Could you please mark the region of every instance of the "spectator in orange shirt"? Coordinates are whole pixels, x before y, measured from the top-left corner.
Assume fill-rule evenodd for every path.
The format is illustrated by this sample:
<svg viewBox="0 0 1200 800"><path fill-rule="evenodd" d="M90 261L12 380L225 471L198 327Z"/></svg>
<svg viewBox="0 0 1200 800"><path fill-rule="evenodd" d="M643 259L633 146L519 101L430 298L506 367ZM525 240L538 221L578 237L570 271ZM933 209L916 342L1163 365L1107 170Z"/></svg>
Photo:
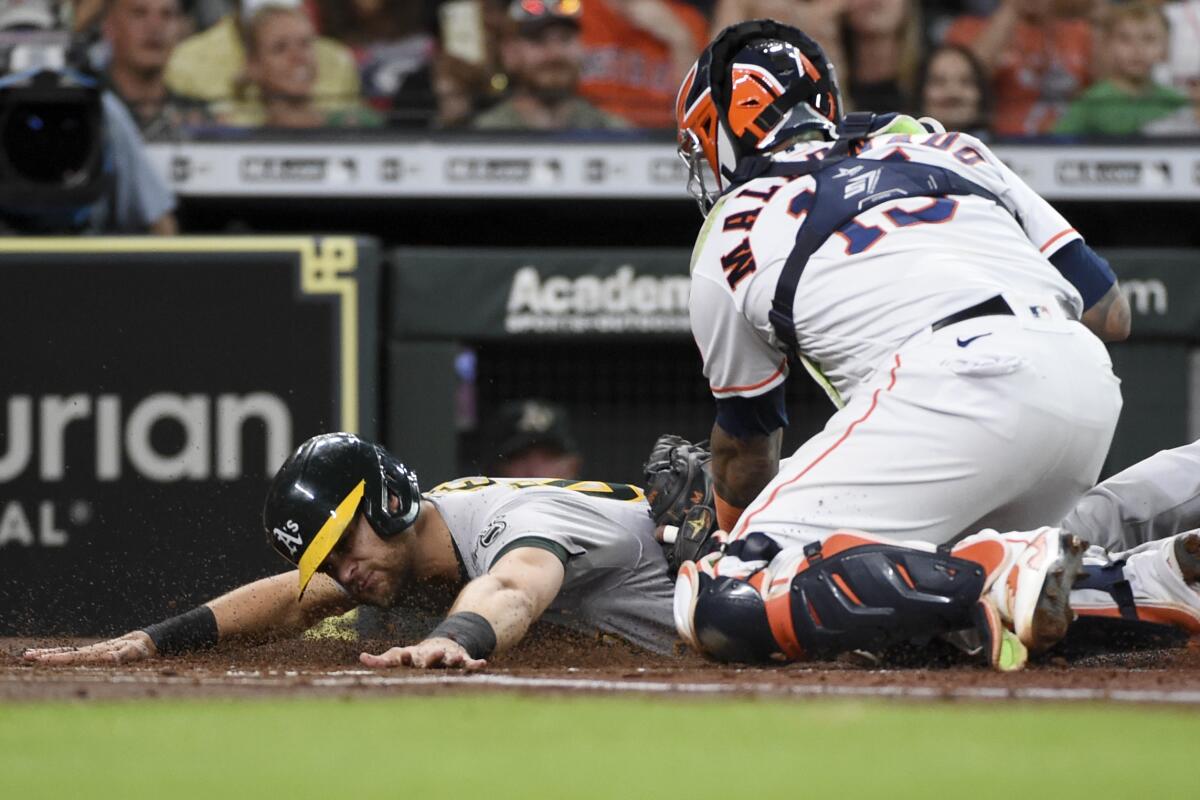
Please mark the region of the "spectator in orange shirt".
<svg viewBox="0 0 1200 800"><path fill-rule="evenodd" d="M680 83L707 40L707 24L702 14L678 0L526 0L532 3L583 3L582 40L585 54L581 85L582 96L603 110L625 119L636 126L650 128L674 128L673 103Z"/></svg>
<svg viewBox="0 0 1200 800"><path fill-rule="evenodd" d="M964 17L954 22L946 35L946 43L967 45L991 74L995 100L993 125L996 134L1012 136L1049 133L1070 100L1089 84L1092 55L1092 30L1088 19L1068 16L1070 8L1079 8L1081 3L1066 3L1061 0L1003 0L990 18Z"/></svg>

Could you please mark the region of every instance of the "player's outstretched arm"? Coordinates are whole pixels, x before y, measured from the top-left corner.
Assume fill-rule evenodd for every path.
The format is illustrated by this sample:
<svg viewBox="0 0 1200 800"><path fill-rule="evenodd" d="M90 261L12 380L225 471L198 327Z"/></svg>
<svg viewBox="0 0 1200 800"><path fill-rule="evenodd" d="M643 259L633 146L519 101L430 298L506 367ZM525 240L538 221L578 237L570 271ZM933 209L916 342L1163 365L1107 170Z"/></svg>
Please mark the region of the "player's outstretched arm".
<svg viewBox="0 0 1200 800"><path fill-rule="evenodd" d="M175 655L211 646L220 641L239 639L254 641L301 631L323 618L349 610L355 604L333 580L322 574L315 575L302 600L296 601L297 571L291 571L242 586L186 613L113 639L82 647L65 647L27 650L22 656L26 661L49 664L89 664L124 663L160 656Z"/></svg>
<svg viewBox="0 0 1200 800"><path fill-rule="evenodd" d="M468 583L459 594L447 618L423 641L413 646L393 648L379 655L363 653L360 658L365 665L373 667L458 667L473 671L486 666L486 657L493 651L502 651L517 643L558 594L564 579L564 565L554 553L535 547L520 547L505 554L493 565L489 573Z"/></svg>

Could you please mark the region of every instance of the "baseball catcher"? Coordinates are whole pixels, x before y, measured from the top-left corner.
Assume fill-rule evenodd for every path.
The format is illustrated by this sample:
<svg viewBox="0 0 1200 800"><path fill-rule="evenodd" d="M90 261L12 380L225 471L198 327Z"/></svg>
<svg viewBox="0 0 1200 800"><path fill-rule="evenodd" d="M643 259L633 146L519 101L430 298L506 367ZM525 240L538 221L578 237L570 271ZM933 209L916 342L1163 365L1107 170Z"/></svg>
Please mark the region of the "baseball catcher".
<svg viewBox="0 0 1200 800"><path fill-rule="evenodd" d="M965 624L974 615L981 630L997 619L1022 648L1044 649L1062 636L1073 616L1067 597L1082 566L1085 542L1067 530L1037 527L1062 519L1096 480L1117 421L1122 399L1103 340L1121 340L1129 333L1129 310L1112 271L1068 222L975 138L899 114L845 113L834 69L818 42L795 28L768 19L728 26L703 51L681 85L676 104L679 148L705 219L693 252L689 304L691 324L717 410L710 438L713 507L728 540L723 551L681 565L674 610L684 638L716 654L747 630L758 632L730 654L777 648L790 658L821 656L837 646L866 646ZM795 364L802 364L838 406L823 430L781 461L786 377Z"/></svg>

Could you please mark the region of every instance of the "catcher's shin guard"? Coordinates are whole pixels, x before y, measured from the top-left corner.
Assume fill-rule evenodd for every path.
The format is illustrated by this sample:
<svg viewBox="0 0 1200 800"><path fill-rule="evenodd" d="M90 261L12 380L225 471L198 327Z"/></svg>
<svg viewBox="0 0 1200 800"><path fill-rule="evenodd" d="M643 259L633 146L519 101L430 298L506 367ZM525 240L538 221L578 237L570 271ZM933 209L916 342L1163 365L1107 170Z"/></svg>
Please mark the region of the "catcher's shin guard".
<svg viewBox="0 0 1200 800"><path fill-rule="evenodd" d="M940 552L931 552L892 544L847 533L839 533L804 549L804 558L791 567L792 577L775 572L766 597L770 626L785 655L793 659L827 658L849 650L879 651L899 643L978 625L977 608L984 586L985 572L978 564Z"/></svg>

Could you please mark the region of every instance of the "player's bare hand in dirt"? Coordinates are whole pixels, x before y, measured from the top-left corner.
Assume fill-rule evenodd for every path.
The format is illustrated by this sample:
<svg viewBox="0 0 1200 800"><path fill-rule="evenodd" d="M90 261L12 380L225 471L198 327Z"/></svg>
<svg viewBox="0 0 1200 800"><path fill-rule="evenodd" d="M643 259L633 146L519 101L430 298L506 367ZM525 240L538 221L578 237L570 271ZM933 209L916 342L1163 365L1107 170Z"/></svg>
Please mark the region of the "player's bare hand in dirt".
<svg viewBox="0 0 1200 800"><path fill-rule="evenodd" d="M35 663L65 665L78 664L102 664L125 663L151 658L157 655L157 650L149 635L142 631L133 631L120 637L80 647L67 647L28 649L21 655L25 661Z"/></svg>
<svg viewBox="0 0 1200 800"><path fill-rule="evenodd" d="M460 668L471 672L484 668L487 664L486 660L472 658L462 646L453 640L442 638L426 639L415 645L404 647L396 647L377 655L366 653L360 654L360 661L366 666L380 668L408 667L418 669L441 668Z"/></svg>

